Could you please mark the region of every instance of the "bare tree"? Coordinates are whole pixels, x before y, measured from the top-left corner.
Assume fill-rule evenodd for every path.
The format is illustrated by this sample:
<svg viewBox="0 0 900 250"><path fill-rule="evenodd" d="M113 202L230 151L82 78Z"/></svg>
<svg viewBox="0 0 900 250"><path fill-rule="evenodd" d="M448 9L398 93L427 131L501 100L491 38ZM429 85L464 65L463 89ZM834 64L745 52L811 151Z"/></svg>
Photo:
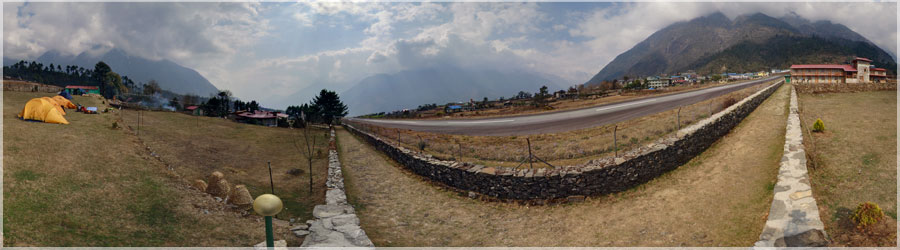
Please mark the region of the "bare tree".
<svg viewBox="0 0 900 250"><path fill-rule="evenodd" d="M306 150L304 151L296 140L293 140L295 148L303 154L304 154L308 162L309 173L309 194L312 195L313 185L312 168L313 152L315 148L316 139L314 135L310 141L309 124L307 124L305 114L301 112L301 119L304 124L304 132L303 138L305 142L306 146ZM295 139L299 139L299 137Z"/></svg>

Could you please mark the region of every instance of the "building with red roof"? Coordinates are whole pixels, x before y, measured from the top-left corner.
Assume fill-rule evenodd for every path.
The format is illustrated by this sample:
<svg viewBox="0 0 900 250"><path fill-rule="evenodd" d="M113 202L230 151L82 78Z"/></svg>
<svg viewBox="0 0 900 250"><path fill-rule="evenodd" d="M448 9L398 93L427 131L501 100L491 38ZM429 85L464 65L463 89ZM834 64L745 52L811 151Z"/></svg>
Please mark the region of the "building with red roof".
<svg viewBox="0 0 900 250"><path fill-rule="evenodd" d="M886 79L886 70L882 68L876 68L871 64L872 60L860 57L857 57L853 60L851 65L839 64L813 64L791 65L791 81L801 83L855 83L884 82Z"/></svg>

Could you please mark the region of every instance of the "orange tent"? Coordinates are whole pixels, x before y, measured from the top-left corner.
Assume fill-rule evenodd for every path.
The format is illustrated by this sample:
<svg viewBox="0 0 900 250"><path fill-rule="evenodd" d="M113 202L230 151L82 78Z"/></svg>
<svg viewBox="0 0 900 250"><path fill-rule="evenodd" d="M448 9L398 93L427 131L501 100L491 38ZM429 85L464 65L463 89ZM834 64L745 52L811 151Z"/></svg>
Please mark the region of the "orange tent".
<svg viewBox="0 0 900 250"><path fill-rule="evenodd" d="M55 107L56 107L57 111L62 115L66 115L66 113L62 107L55 99L48 97L41 97L41 99L45 100Z"/></svg>
<svg viewBox="0 0 900 250"><path fill-rule="evenodd" d="M77 106L63 96L61 96L57 95L57 96L52 97L57 103L66 108L71 109L75 109L76 107Z"/></svg>
<svg viewBox="0 0 900 250"><path fill-rule="evenodd" d="M45 98L34 98L27 102L22 112L18 113L18 117L27 120L33 120L42 121L47 123L68 124L70 123L64 118L62 113L58 111L62 109L55 102L51 103L52 99L44 97Z"/></svg>

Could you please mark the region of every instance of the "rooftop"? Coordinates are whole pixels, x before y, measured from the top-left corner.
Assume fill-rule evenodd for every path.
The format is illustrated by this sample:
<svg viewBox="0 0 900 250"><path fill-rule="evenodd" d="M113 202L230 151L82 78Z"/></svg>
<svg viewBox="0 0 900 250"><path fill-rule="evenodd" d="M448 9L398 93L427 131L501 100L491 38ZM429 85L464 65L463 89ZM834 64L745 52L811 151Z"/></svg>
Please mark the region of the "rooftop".
<svg viewBox="0 0 900 250"><path fill-rule="evenodd" d="M791 69L841 69L845 71L851 72L858 71L850 65L827 64L804 64L802 65L793 65L792 64Z"/></svg>
<svg viewBox="0 0 900 250"><path fill-rule="evenodd" d="M69 89L98 89L98 87L96 86L92 86L74 85L68 85L64 88Z"/></svg>

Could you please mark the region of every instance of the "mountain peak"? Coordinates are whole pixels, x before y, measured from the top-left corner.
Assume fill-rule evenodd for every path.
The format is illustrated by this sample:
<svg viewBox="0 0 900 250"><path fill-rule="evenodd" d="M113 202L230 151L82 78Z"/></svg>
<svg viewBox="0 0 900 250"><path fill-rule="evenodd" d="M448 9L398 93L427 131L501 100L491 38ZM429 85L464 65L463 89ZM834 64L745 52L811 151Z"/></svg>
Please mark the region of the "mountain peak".
<svg viewBox="0 0 900 250"><path fill-rule="evenodd" d="M857 42L869 43L864 47L873 47L877 49L869 51L871 56L881 58L885 52L857 33L843 25L826 22L811 23L795 13L789 13L781 18L775 18L759 12L738 16L732 21L719 11L684 22L674 23L652 34L645 40L638 43L631 49L617 56L585 84L597 84L605 80L619 79L624 76L633 77L660 74L676 73L686 70L699 70L697 62L704 58L708 58L738 44L765 44L775 37L819 37L824 41L835 42L843 46L855 46ZM741 55L749 58L749 55Z"/></svg>

